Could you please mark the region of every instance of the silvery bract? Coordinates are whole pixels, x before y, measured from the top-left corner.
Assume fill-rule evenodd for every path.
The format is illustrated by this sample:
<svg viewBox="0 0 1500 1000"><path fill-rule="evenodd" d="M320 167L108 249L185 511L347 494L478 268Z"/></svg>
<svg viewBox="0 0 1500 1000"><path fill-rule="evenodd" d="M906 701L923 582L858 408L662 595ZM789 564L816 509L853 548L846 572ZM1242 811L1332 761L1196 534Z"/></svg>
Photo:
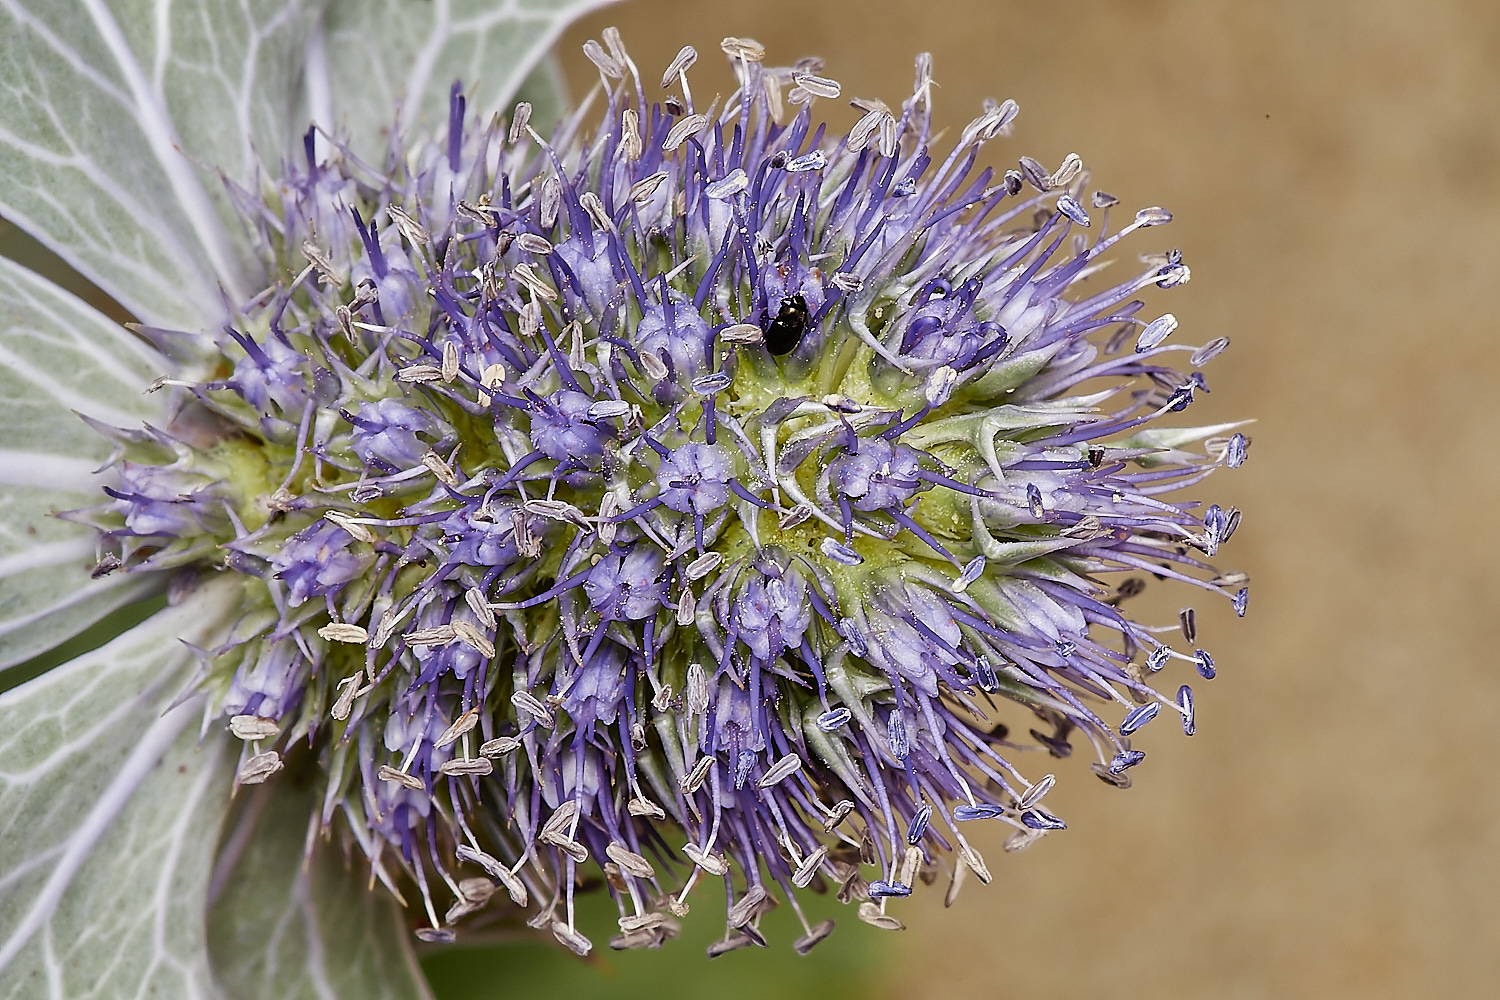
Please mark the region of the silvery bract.
<svg viewBox="0 0 1500 1000"><path fill-rule="evenodd" d="M445 129L393 129L387 147L352 144L334 116L254 182L225 185L261 291L227 292L230 313L216 326L165 316L140 328L160 355L114 337L168 408L143 426L135 410L94 412L91 426L109 440L107 500L66 514L97 532L96 587L164 581L198 670L169 694L199 710L204 741L237 738L235 783L273 787L296 771L316 784L306 843L331 835L366 856L372 878L408 902L418 938L438 942L513 910L581 954L593 947L573 920L576 887L599 875L621 910L615 948L658 946L676 933L703 880L723 885L726 933L710 954L764 942L759 917L803 888L830 888L875 927L900 928L892 901L946 871L952 895L965 871L991 878L965 829L1007 823L1011 851L1065 825L1043 802L1054 777L1022 774L1017 751L1091 749L1095 774L1122 788L1144 756L1133 735L1163 711L1194 732L1192 689L1157 691L1152 674L1215 671L1186 610L1182 651L1118 610L1142 582L1101 583L1101 574L1138 571L1195 585L1245 610L1244 578L1204 563L1235 530L1240 514L1175 494L1246 452L1235 425L1157 428L1208 388L1200 368L1227 344L1179 345L1170 313L1147 322L1137 292L1189 280L1177 251L1151 256L1117 285L1098 277L1121 238L1172 218L1148 207L1111 234L1115 198L1094 190L1076 155L1051 171L1028 157L1002 176L974 168L980 146L1011 131L1015 103L988 105L937 160L929 151L931 65L919 58L914 92L898 107L856 98L863 117L846 136L816 126L812 104L841 94L816 61L772 69L753 40L724 40L740 89L709 108L694 102L691 48L647 82L612 31L587 46L608 98L551 130L522 103L498 118L454 84ZM215 605L227 617L215 630L180 609ZM833 927L804 921L803 952Z"/></svg>

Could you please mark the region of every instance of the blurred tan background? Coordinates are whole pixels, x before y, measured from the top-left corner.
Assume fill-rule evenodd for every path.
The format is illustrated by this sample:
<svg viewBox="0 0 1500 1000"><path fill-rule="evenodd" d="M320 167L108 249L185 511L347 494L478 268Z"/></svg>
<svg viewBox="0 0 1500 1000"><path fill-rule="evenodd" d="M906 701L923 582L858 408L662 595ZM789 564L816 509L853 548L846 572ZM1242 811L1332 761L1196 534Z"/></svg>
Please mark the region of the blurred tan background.
<svg viewBox="0 0 1500 1000"><path fill-rule="evenodd" d="M1186 341L1229 335L1234 347L1207 370L1213 392L1192 408L1197 422L1256 415L1250 462L1213 480L1205 494L1246 509L1245 523L1219 561L1253 575L1250 616L1237 623L1225 608L1200 616L1200 631L1222 667L1217 681L1199 686L1200 735L1187 741L1170 724L1143 731L1150 758L1125 793L1092 779L1082 761L1061 762L1053 802L1072 828L1012 857L984 843L996 883L969 886L951 911L933 889L900 908L911 929L877 940L890 950L883 991L893 997L1500 997L1500 789L1491 739L1500 721L1497 609L1497 311L1500 271L1500 3L1354 0L1317 3L1136 0L1045 4L1012 0L743 0L737 3L637 0L588 19L563 40L570 76L581 95L594 77L576 46L615 23L651 83L684 42L702 53L691 76L698 98L732 87L717 42L729 33L759 39L777 64L818 53L849 96L877 96L896 106L909 92L914 53L934 53L938 120L961 129L988 95L1020 102L1015 138L991 143L986 155L1002 169L1024 152L1052 167L1073 150L1128 207L1165 204L1178 220L1131 242L1129 252L1182 248L1195 280L1150 302L1179 316ZM1153 583L1161 619L1194 597ZM855 118L844 103L820 101L816 110L842 128ZM880 935L848 918L838 934Z"/></svg>

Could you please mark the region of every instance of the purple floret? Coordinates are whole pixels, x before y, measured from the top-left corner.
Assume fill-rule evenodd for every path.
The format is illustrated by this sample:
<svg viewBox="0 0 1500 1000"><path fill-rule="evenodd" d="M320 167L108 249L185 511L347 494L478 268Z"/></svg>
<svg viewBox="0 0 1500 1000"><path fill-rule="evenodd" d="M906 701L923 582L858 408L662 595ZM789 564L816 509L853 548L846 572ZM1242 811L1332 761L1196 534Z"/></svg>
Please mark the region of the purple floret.
<svg viewBox="0 0 1500 1000"><path fill-rule="evenodd" d="M274 575L286 584L289 604L296 607L312 597L331 596L360 575L365 566L364 560L349 550L353 540L349 532L326 522L314 525L292 537L271 560Z"/></svg>
<svg viewBox="0 0 1500 1000"><path fill-rule="evenodd" d="M377 461L398 469L406 469L420 464L423 455L433 448L417 435L437 436L439 432L435 421L426 413L396 399L386 398L360 404L353 421L353 451L366 465Z"/></svg>

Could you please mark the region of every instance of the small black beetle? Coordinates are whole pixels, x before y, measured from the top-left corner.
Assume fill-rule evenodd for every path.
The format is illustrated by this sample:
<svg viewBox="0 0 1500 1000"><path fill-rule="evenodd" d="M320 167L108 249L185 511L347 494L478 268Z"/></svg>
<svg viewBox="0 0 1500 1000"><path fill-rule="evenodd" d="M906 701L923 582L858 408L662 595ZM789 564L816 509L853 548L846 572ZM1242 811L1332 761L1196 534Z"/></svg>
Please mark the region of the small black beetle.
<svg viewBox="0 0 1500 1000"><path fill-rule="evenodd" d="M779 356L787 354L794 350L800 342L806 330L809 317L807 303L801 294L795 294L782 299L777 316L764 328L764 342L767 349L772 355Z"/></svg>

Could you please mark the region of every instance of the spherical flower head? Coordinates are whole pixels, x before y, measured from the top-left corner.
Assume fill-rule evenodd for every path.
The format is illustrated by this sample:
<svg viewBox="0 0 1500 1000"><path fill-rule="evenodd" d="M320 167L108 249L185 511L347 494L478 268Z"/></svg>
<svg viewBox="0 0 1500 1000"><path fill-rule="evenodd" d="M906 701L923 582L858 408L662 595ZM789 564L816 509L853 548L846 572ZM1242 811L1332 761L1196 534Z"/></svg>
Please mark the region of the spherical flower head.
<svg viewBox="0 0 1500 1000"><path fill-rule="evenodd" d="M1058 759L1088 746L1100 779L1125 788L1158 713L1197 730L1192 688L1161 694L1155 674L1216 676L1187 611L1181 653L1121 609L1148 573L1246 606L1245 578L1206 563L1234 535L1240 513L1173 493L1248 455L1237 426L1159 426L1192 404L1223 341L1179 346L1170 314L1146 323L1138 293L1173 288L1191 275L1174 250L1113 285L1096 277L1121 239L1171 220L1151 207L1111 229L1114 204L1073 155L1052 171L1025 157L1002 175L976 166L980 146L1011 132L1016 105L990 103L941 155L932 148L929 60L901 106L856 98L864 117L844 136L815 125L813 103L841 93L815 62L770 68L758 43L725 39L740 89L705 110L689 94L653 105L616 35L588 48L608 93L602 118L574 117L546 140L520 105L506 122L470 118L457 86L447 135L408 142L398 131L383 169L339 149L294 165L247 212L272 221L263 250L281 281L243 305L204 381L176 380L177 410L199 433L131 437L109 505L77 515L99 525L107 555L128 570L187 564L243 579L246 616L209 659L204 685L247 741L240 782L276 780L264 761L299 740L333 773L320 822L348 826L387 882L414 885L427 940L447 940L478 903L442 895L459 878L488 878L574 951L593 947L572 922L571 897L593 867L621 909L616 947L657 946L676 933L698 879L725 880L727 933L711 954L764 941L758 923L771 895L831 881L871 926L900 927L892 907L947 862L990 879L964 825L1003 823L1015 851L1067 825L1041 804L1055 777L1025 777L1011 756L1024 739ZM801 952L827 937L828 923L805 927Z"/></svg>

